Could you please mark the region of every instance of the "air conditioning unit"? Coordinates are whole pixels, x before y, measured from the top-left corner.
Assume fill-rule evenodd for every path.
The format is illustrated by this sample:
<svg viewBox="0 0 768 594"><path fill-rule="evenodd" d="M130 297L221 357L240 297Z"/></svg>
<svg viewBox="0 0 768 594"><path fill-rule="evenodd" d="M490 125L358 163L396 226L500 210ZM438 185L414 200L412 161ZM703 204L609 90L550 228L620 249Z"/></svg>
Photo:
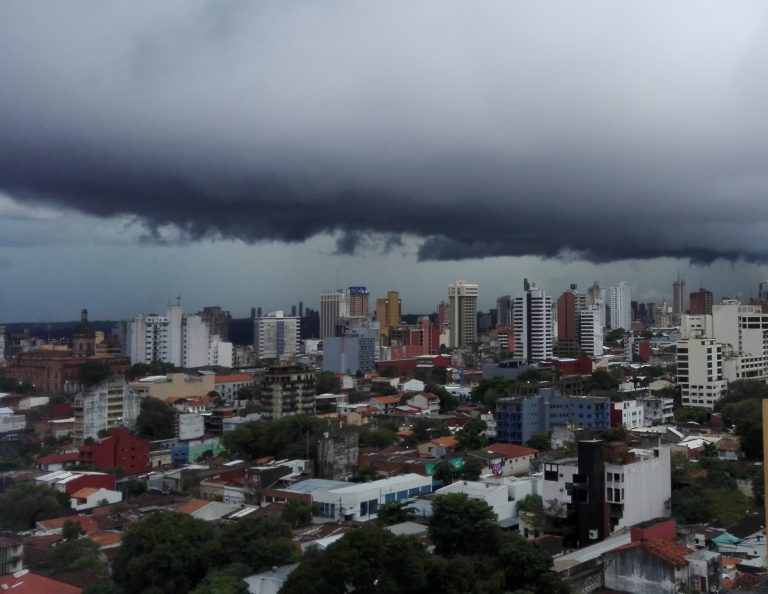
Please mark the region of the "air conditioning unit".
<svg viewBox="0 0 768 594"><path fill-rule="evenodd" d="M590 529L589 532L589 539L592 540L597 540L598 538L598 530L596 529Z"/></svg>

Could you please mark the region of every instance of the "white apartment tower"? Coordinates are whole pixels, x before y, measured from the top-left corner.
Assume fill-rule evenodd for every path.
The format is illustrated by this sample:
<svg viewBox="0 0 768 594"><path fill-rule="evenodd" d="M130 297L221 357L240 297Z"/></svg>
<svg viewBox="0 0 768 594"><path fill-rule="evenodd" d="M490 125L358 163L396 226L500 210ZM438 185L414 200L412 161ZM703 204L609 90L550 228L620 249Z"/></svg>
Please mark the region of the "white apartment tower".
<svg viewBox="0 0 768 594"><path fill-rule="evenodd" d="M631 330L632 315L631 306L631 296L629 286L625 281L621 281L617 286L610 287L608 293L608 304L610 312L610 317L609 321L611 329L615 329L622 328L627 331Z"/></svg>
<svg viewBox="0 0 768 594"><path fill-rule="evenodd" d="M479 285L469 284L462 281L457 281L449 286L449 313L450 347L454 348L467 346L477 340L477 303L479 295Z"/></svg>
<svg viewBox="0 0 768 594"><path fill-rule="evenodd" d="M349 301L348 290L337 290L339 291L325 292L321 293L320 300L320 338L323 338L336 336L336 329L339 318L348 317L349 313Z"/></svg>
<svg viewBox="0 0 768 594"><path fill-rule="evenodd" d="M539 289L533 284L514 300L513 309L513 322L515 334L516 356L522 360L533 361L548 359L553 356L553 331L552 300L543 290Z"/></svg>
<svg viewBox="0 0 768 594"><path fill-rule="evenodd" d="M254 323L254 346L257 356L260 360L277 359L284 355L293 356L299 354L300 336L300 318L293 316L285 316L283 311L275 311L256 319Z"/></svg>
<svg viewBox="0 0 768 594"><path fill-rule="evenodd" d="M180 305L176 304L168 307L165 315L151 314L139 314L130 323L128 329L128 349L132 364L159 361L170 363L177 367L198 367L210 364L211 343L218 340L218 336L211 336L208 326L200 315L184 315Z"/></svg>
<svg viewBox="0 0 768 594"><path fill-rule="evenodd" d="M723 376L723 352L722 345L710 338L691 338L676 343L676 354L677 382L681 389L682 405L711 410L716 402L722 397L727 387L728 382Z"/></svg>
<svg viewBox="0 0 768 594"><path fill-rule="evenodd" d="M585 354L591 357L601 357L603 354L603 330L601 310L603 308L599 305L592 305L578 311L579 321L579 343L580 347Z"/></svg>

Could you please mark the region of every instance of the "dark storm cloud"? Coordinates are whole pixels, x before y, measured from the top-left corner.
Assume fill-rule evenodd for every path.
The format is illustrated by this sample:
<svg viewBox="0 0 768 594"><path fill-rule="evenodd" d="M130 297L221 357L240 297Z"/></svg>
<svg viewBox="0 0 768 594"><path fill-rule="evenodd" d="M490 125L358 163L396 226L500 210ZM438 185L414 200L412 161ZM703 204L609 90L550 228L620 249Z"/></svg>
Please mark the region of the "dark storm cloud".
<svg viewBox="0 0 768 594"><path fill-rule="evenodd" d="M596 262L668 256L707 262L719 258L767 261L768 119L765 114L768 7L760 3L674 3L388 2L377 5L331 2L204 3L184 1L121 6L89 3L45 4L7 1L0 5L0 189L21 203L54 205L104 217L134 215L146 225L148 241L186 241L209 237L300 242L321 233L336 233L339 252L397 248L402 235L419 237L421 259L456 259L503 255L581 258Z"/></svg>

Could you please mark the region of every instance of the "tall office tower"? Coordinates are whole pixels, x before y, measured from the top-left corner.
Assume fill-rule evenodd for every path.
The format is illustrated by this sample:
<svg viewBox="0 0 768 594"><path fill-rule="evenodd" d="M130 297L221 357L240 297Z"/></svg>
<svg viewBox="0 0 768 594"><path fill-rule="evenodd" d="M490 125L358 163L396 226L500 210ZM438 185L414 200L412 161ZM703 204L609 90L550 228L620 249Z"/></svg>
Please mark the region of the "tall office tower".
<svg viewBox="0 0 768 594"><path fill-rule="evenodd" d="M515 334L516 350L516 357L523 360L532 361L547 359L552 357L553 349L552 300L542 290L538 289L535 284L529 285L526 280L525 286L530 287L523 291L522 295L515 298L513 306L513 322Z"/></svg>
<svg viewBox="0 0 768 594"><path fill-rule="evenodd" d="M387 324L391 327L400 325L402 312L401 311L402 304L398 291L387 291Z"/></svg>
<svg viewBox="0 0 768 594"><path fill-rule="evenodd" d="M218 306L205 306L202 312L197 313L207 325L210 336L218 336L220 341L225 342L229 341L229 326L231 319L231 315L229 311L223 310Z"/></svg>
<svg viewBox="0 0 768 594"><path fill-rule="evenodd" d="M603 328L606 324L605 309L606 304L605 301L605 289L600 288L598 281L593 281L593 285L586 291L586 306L598 306L598 311L600 319L600 323Z"/></svg>
<svg viewBox="0 0 768 594"><path fill-rule="evenodd" d="M446 303L441 301L441 302L438 306L438 326L441 332L449 327L449 305Z"/></svg>
<svg viewBox="0 0 768 594"><path fill-rule="evenodd" d="M768 302L768 281L764 281L759 283L758 290L758 299L765 302Z"/></svg>
<svg viewBox="0 0 768 594"><path fill-rule="evenodd" d="M685 292L685 281L678 276L677 280L673 284L673 311L672 311L674 323L679 324L682 314L687 311L685 300L686 295Z"/></svg>
<svg viewBox="0 0 768 594"><path fill-rule="evenodd" d="M569 291L563 292L557 301L557 337L559 341L577 342L579 339L579 312L586 307L586 295L578 293L576 284L572 284Z"/></svg>
<svg viewBox="0 0 768 594"><path fill-rule="evenodd" d="M585 354L591 357L601 357L603 353L603 330L600 312L600 307L593 305L579 311L579 338L578 340L580 348Z"/></svg>
<svg viewBox="0 0 768 594"><path fill-rule="evenodd" d="M449 286L449 314L450 344L451 348L464 347L476 341L477 337L477 303L479 295L479 285L468 284L463 281L458 281Z"/></svg>
<svg viewBox="0 0 768 594"><path fill-rule="evenodd" d="M387 299L381 298L376 300L375 317L376 321L379 323L380 331L380 346L389 346L389 327L387 323Z"/></svg>
<svg viewBox="0 0 768 594"><path fill-rule="evenodd" d="M199 315L183 315L181 327L182 331L182 348L181 367L190 368L205 366L209 364L210 333L207 325Z"/></svg>
<svg viewBox="0 0 768 594"><path fill-rule="evenodd" d="M348 292L348 317L368 317L370 313L369 308L369 292L366 287L349 287Z"/></svg>
<svg viewBox="0 0 768 594"><path fill-rule="evenodd" d="M320 338L332 337L337 335L337 326L339 317L348 317L348 294L346 290L339 290L337 291L321 293L320 306Z"/></svg>
<svg viewBox="0 0 768 594"><path fill-rule="evenodd" d="M299 312L299 317L302 318L304 317L304 308L303 301L300 301L299 303L298 314Z"/></svg>
<svg viewBox="0 0 768 594"><path fill-rule="evenodd" d="M291 308L291 316L293 317L297 317L297 307L296 305L292 305Z"/></svg>
<svg viewBox="0 0 768 594"><path fill-rule="evenodd" d="M689 310L691 315L712 315L713 299L713 295L711 291L707 290L702 287L697 292L693 292L689 294L690 302L690 306Z"/></svg>
<svg viewBox="0 0 768 594"><path fill-rule="evenodd" d="M254 320L254 346L257 356L260 360L278 359L284 355L296 356L299 352L300 336L300 318L293 316L285 316L283 311L275 311Z"/></svg>
<svg viewBox="0 0 768 594"><path fill-rule="evenodd" d="M615 329L622 328L627 331L631 330L631 297L629 287L625 281L621 281L617 286L613 286L609 288L608 304L610 309L610 328Z"/></svg>
<svg viewBox="0 0 768 594"><path fill-rule="evenodd" d="M508 327L512 326L512 319L513 299L511 295L505 295L497 298L497 315L498 317L497 326Z"/></svg>

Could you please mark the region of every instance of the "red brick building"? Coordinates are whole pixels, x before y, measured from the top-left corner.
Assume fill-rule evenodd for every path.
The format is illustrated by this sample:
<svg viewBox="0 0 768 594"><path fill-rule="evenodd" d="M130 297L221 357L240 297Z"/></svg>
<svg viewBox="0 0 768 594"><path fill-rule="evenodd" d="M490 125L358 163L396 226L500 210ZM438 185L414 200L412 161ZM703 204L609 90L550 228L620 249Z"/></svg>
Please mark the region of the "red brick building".
<svg viewBox="0 0 768 594"><path fill-rule="evenodd" d="M106 437L100 439L97 443L85 445L80 448L81 456L81 462L91 464L99 470L106 471L112 468L122 468L126 476L148 472L150 465L149 457L150 447L149 440L139 438L131 434L127 428L110 428Z"/></svg>
<svg viewBox="0 0 768 594"><path fill-rule="evenodd" d="M130 359L125 357L108 355L97 355L85 357L75 356L71 350L52 350L42 349L26 353L22 353L11 359L6 359L6 367L7 375L19 381L31 384L43 392L73 394L80 392L85 387L80 379L80 367L89 362L102 362L110 366L115 374L124 374L130 369Z"/></svg>

